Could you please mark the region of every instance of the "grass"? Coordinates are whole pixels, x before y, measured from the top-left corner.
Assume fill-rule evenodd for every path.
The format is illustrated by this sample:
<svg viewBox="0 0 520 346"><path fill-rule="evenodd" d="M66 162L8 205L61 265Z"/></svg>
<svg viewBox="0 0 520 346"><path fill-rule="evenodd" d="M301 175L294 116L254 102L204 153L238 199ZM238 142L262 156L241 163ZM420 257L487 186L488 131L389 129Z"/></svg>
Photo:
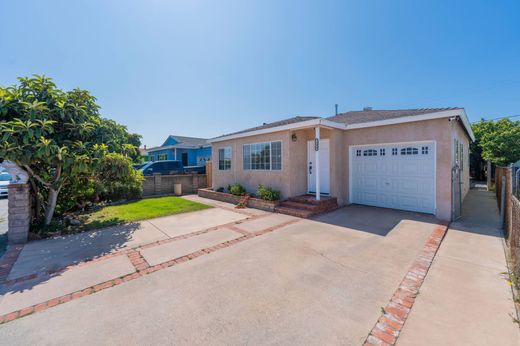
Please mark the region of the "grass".
<svg viewBox="0 0 520 346"><path fill-rule="evenodd" d="M102 209L89 213L80 215L83 226L83 230L90 230L114 225L176 214L206 209L212 207L207 205L181 198L173 196L150 198L118 205L102 207Z"/></svg>
<svg viewBox="0 0 520 346"><path fill-rule="evenodd" d="M62 222L52 222L49 226L43 227L34 226L29 235L30 239L40 239L55 235L73 234L85 231L97 229L127 223L159 217L201 210L211 208L211 206L181 198L172 196L165 197L149 198L117 205L103 207L99 209L84 213L75 216L75 218L80 220L81 224L77 226L66 225Z"/></svg>

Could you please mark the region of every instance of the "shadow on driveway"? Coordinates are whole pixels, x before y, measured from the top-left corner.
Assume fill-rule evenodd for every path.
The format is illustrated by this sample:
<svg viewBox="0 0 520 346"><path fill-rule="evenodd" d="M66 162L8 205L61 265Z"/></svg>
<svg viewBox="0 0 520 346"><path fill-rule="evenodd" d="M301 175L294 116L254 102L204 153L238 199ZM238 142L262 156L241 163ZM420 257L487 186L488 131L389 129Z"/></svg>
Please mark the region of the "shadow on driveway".
<svg viewBox="0 0 520 346"><path fill-rule="evenodd" d="M105 229L36 241L28 243L23 249L9 275L9 280L14 280L18 278L25 278L29 275L34 276L35 272L39 275L28 280L24 280L23 284L17 284L6 286L0 292L0 296L10 292L29 290L33 287L47 281L53 277L60 275L68 270L66 267L111 253L125 248L132 239L135 232L140 229L141 223L131 223Z"/></svg>
<svg viewBox="0 0 520 346"><path fill-rule="evenodd" d="M433 215L382 208L376 207L353 204L326 214L320 215L313 219L315 221L359 231L365 232L381 236L385 236L401 222L405 220L417 221L434 224L439 222Z"/></svg>

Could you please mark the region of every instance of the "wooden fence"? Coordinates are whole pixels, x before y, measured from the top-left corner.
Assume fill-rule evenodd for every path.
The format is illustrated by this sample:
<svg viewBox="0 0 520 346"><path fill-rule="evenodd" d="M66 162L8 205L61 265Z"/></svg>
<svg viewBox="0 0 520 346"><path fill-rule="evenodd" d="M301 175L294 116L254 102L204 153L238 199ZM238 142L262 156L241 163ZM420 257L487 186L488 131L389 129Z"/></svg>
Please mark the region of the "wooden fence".
<svg viewBox="0 0 520 346"><path fill-rule="evenodd" d="M501 213L504 217L503 222L505 235L508 247L509 253L513 263L513 268L516 275L520 275L520 202L517 196L512 193L512 169L509 167L496 167L495 176L495 183L497 200ZM502 207L502 192L503 184L502 179L505 183L504 190L504 204Z"/></svg>
<svg viewBox="0 0 520 346"><path fill-rule="evenodd" d="M206 184L208 188L212 188L212 166L213 164L211 160L210 160L206 162Z"/></svg>

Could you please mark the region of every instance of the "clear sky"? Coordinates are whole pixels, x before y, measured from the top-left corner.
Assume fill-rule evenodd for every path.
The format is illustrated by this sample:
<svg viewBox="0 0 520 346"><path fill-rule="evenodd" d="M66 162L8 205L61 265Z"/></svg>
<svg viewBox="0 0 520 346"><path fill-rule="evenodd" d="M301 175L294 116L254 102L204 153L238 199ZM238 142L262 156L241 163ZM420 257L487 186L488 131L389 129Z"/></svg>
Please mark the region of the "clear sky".
<svg viewBox="0 0 520 346"><path fill-rule="evenodd" d="M159 145L170 134L211 137L295 115L333 115L335 102L341 111L356 110L368 105L378 109L464 106L471 120L520 114L520 1L397 1L357 1L207 0L85 0L47 1L0 0L0 85L15 84L17 76L27 76L34 73L51 76L63 90L78 87L90 90L98 99L103 115L127 125L129 130L143 135L143 142L149 146Z"/></svg>

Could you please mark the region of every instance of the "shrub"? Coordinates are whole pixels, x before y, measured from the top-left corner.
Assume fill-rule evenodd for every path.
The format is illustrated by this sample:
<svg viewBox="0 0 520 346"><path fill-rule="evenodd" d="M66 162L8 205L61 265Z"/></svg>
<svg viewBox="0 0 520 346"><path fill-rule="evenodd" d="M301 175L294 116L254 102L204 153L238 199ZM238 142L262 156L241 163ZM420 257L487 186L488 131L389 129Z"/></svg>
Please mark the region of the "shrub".
<svg viewBox="0 0 520 346"><path fill-rule="evenodd" d="M233 184L228 186L228 190L231 194L240 196L241 195L245 194L246 192L245 188L241 185L237 183Z"/></svg>
<svg viewBox="0 0 520 346"><path fill-rule="evenodd" d="M115 201L127 199L137 199L141 197L142 193L142 185L143 177L141 172L133 169L131 160L127 157L121 154L115 153L109 153L102 158L99 163L99 170L97 182L97 193L101 200L108 200Z"/></svg>
<svg viewBox="0 0 520 346"><path fill-rule="evenodd" d="M270 187L266 187L260 184L258 187L256 194L261 199L271 201L279 200L281 195L280 191L274 189Z"/></svg>

